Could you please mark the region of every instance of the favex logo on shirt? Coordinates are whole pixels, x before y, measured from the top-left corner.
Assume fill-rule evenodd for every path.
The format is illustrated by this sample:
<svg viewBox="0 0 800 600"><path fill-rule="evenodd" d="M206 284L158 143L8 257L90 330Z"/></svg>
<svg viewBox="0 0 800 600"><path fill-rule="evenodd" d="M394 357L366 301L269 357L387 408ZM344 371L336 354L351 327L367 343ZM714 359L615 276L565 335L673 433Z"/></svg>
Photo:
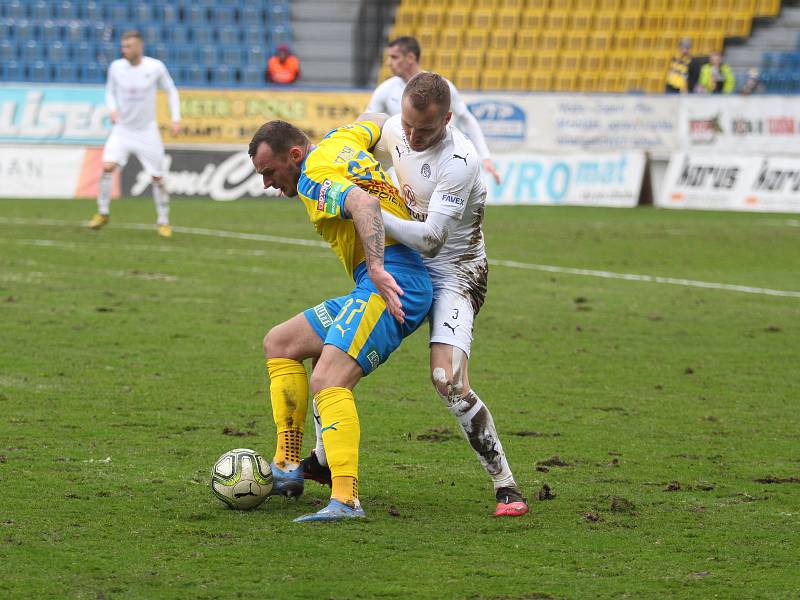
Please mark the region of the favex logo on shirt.
<svg viewBox="0 0 800 600"><path fill-rule="evenodd" d="M340 183L334 183L329 179L325 179L320 186L317 206L317 210L331 214L337 214L337 206L342 187Z"/></svg>
<svg viewBox="0 0 800 600"><path fill-rule="evenodd" d="M442 194L442 202L449 205L455 206L459 206L459 207L464 205L464 199L457 196L452 195L448 194Z"/></svg>

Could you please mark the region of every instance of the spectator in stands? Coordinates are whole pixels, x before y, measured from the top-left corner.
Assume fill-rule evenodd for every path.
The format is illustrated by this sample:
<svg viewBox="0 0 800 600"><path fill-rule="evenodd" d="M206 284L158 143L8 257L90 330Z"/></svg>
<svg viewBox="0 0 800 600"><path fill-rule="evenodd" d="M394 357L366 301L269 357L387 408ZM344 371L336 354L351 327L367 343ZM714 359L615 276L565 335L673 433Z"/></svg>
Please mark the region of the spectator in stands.
<svg viewBox="0 0 800 600"><path fill-rule="evenodd" d="M722 93L727 94L734 93L736 81L730 66L722 61L722 56L720 52L714 52L710 54L708 63L701 68L699 80L698 84L699 90L705 93L720 94Z"/></svg>
<svg viewBox="0 0 800 600"><path fill-rule="evenodd" d="M290 52L290 47L286 44L280 44L277 48L276 54L270 57L265 74L266 83L275 83L285 85L294 83L300 78L300 66L299 59Z"/></svg>
<svg viewBox="0 0 800 600"><path fill-rule="evenodd" d="M759 69L753 68L748 71L748 77L740 90L740 94L745 95L757 94L764 93L765 89L760 77Z"/></svg>
<svg viewBox="0 0 800 600"><path fill-rule="evenodd" d="M672 58L666 80L665 93L688 93L690 88L688 84L689 66L692 61L691 49L692 45L690 38L682 38L679 43L679 47L678 52Z"/></svg>

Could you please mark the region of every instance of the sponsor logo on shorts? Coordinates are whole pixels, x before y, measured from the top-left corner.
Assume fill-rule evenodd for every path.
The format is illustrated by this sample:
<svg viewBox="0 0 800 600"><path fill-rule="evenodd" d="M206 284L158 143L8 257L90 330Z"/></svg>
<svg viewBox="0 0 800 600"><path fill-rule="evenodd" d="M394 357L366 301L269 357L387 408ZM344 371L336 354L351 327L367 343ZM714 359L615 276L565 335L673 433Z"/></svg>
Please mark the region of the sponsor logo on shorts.
<svg viewBox="0 0 800 600"><path fill-rule="evenodd" d="M368 352L366 356L367 360L369 361L371 366L373 370L379 366L380 362L380 356L377 351L373 349Z"/></svg>
<svg viewBox="0 0 800 600"><path fill-rule="evenodd" d="M463 198L456 196L448 194L442 194L442 201L447 204L454 206L463 206L465 202Z"/></svg>
<svg viewBox="0 0 800 600"><path fill-rule="evenodd" d="M329 312L324 304L320 304L315 306L313 310L320 322L326 329L334 322Z"/></svg>

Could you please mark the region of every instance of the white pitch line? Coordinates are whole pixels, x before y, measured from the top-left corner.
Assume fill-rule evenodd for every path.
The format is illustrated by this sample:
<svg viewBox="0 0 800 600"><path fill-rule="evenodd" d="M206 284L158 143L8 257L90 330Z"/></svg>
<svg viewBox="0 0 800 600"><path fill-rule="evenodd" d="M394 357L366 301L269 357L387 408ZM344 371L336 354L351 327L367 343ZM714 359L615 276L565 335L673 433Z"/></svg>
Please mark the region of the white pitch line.
<svg viewBox="0 0 800 600"><path fill-rule="evenodd" d="M519 269L621 280L664 284L772 296L800 298L800 291L782 290L686 279L636 274L619 273L607 271L554 266L495 259L489 259L489 264L497 266ZM173 226L174 232L223 238L248 240L301 246L328 247L325 242L276 236L200 228ZM25 219L0 217L0 224L58 226L73 226L81 224L73 221L64 221L48 219ZM154 230L154 225L115 223L114 228L138 230ZM38 240L46 244L48 241Z"/></svg>

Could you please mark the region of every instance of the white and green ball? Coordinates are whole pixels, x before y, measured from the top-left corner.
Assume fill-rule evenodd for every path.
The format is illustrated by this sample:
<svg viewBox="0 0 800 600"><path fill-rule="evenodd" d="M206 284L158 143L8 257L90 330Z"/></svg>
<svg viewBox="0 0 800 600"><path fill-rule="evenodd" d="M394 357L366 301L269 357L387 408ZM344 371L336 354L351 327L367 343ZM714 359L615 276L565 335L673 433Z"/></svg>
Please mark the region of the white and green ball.
<svg viewBox="0 0 800 600"><path fill-rule="evenodd" d="M259 454L255 450L240 448L225 452L214 464L212 469L211 486L214 495L230 508L240 510L247 510L255 508L266 500L273 486L273 477L269 463Z"/></svg>

